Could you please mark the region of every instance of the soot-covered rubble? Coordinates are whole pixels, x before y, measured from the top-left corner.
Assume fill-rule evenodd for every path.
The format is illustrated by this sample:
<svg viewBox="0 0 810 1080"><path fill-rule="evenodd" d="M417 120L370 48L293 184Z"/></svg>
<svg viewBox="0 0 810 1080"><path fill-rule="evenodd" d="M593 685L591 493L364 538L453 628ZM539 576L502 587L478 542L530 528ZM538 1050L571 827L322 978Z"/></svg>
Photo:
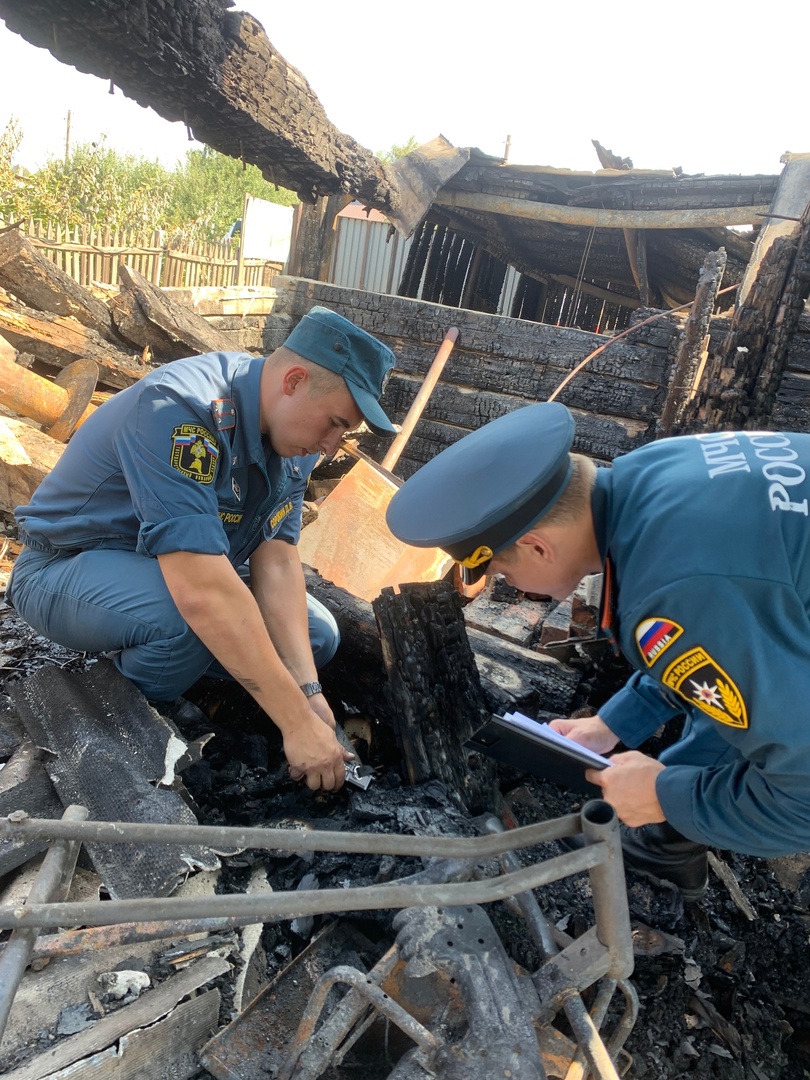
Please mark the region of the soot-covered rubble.
<svg viewBox="0 0 810 1080"><path fill-rule="evenodd" d="M808 964L810 875L803 857L772 863L716 851L710 881L708 893L700 905L684 906L677 891L627 872L636 965L632 979L640 998L640 1012L620 1063L627 1077L649 1080L799 1080L810 1075L810 968ZM410 786L403 779L393 733L373 717L353 718L352 702L335 703L343 721L353 720L366 737L358 745L365 761L375 767L375 780L366 792L347 785L338 793L314 793L289 779L278 734L241 689L203 678L184 699L159 708L189 742L213 732L200 761L184 770L183 780L201 824L303 826L336 831L403 833L420 836L477 835L476 825L438 780ZM263 870L273 890L344 888L348 889L402 878L422 869L420 860L392 856L248 850L222 858L221 892L245 891L256 868ZM96 660L58 647L32 632L7 606L0 609L0 649L5 687L48 664L81 669ZM505 815L518 826L559 816L580 808L579 797L514 769L498 767ZM334 916L317 916L266 924L261 935L261 981L271 981ZM536 890L545 917L575 937L593 922L587 877L575 875ZM523 923L508 904L499 902L486 908L511 958L530 972L540 964ZM351 923L382 952L393 939L392 911L350 913L338 917ZM222 991L221 1028L235 1016L232 975L219 979ZM592 680L593 706L604 698L605 686L622 675L613 665ZM217 936L212 943L238 969L238 950L232 932ZM361 1062L368 1080L389 1076L391 1060ZM519 853L524 864L560 853L556 843ZM67 1002L61 1030L69 1030L77 1006L92 1014L92 1003ZM5 725L0 755L6 761L15 747L15 727ZM172 965L169 948L148 974L157 982ZM20 1060L52 1041L59 1030L20 1050ZM207 1080L213 1075L200 1068L195 1080ZM644 749L655 753L662 745L653 741Z"/></svg>

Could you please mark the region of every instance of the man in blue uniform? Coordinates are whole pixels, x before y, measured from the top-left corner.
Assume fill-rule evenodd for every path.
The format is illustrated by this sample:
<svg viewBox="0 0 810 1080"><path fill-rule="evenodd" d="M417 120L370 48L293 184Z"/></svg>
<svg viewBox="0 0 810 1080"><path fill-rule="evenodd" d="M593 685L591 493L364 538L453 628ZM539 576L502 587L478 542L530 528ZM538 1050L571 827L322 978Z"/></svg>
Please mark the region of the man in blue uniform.
<svg viewBox="0 0 810 1080"><path fill-rule="evenodd" d="M379 435L395 433L378 402L395 357L387 347L337 313L316 306L297 324L284 345L267 358L217 352L173 362L157 369L104 404L75 433L55 468L16 515L24 548L14 567L7 595L14 607L39 633L78 651L114 651L117 668L152 700L171 700L184 692L216 661L248 690L281 731L292 777L305 779L310 788L336 789L343 783L345 754L334 737L335 720L317 679L317 669L330 659L337 646L337 626L327 611L307 595L297 548L306 481L320 454L333 455L343 434L364 421ZM250 588L237 572L249 560Z"/></svg>
<svg viewBox="0 0 810 1080"><path fill-rule="evenodd" d="M501 572L514 587L563 599L585 575L604 570L601 626L637 671L595 717L553 721L556 729L599 753L640 744L675 715L686 714L683 736L656 760L633 750L613 755L613 768L586 773L623 820L623 845L628 863L677 884L687 899L697 899L706 887L707 845L769 858L810 849L810 726L803 717L810 691L810 435L763 432L722 432L663 440L646 445L598 469L588 459L569 453L575 427L569 411L556 402L522 408L489 424L442 452L405 483L390 503L387 520L394 535L411 544L442 547L460 562L468 579Z"/></svg>

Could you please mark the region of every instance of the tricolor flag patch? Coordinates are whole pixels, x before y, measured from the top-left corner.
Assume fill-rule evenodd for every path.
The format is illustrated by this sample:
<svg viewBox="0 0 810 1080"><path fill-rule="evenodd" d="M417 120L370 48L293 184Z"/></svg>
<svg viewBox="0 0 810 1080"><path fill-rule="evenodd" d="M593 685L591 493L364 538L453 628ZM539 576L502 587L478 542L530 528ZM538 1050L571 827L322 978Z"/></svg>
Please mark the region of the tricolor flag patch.
<svg viewBox="0 0 810 1080"><path fill-rule="evenodd" d="M635 635L636 642L643 659L647 666L651 667L665 650L683 633L683 629L679 624L664 618L653 618L644 620L636 626Z"/></svg>

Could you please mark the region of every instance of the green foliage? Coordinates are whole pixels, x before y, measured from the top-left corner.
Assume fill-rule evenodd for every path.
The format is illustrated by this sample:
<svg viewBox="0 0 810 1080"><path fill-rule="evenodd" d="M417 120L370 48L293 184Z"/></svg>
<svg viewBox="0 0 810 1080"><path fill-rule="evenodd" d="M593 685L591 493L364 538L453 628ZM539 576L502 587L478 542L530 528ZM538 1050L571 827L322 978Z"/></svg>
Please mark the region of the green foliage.
<svg viewBox="0 0 810 1080"><path fill-rule="evenodd" d="M242 163L208 148L187 151L186 160L170 171L156 161L130 155L122 155L104 146L104 141L76 146L67 160L52 159L42 169L24 176L12 163L23 134L13 118L0 135L0 213L6 221L31 219L54 220L64 225L84 225L117 229L163 229L199 240L220 240L234 221L242 216L244 194L291 206L297 202L295 194L266 182L255 165L243 168Z"/></svg>
<svg viewBox="0 0 810 1080"><path fill-rule="evenodd" d="M387 151L378 152L375 156L382 161L386 163L391 164L399 158L407 155L417 148L420 144L417 142L416 137L412 135L404 144L393 144Z"/></svg>
<svg viewBox="0 0 810 1080"><path fill-rule="evenodd" d="M22 132L17 121L12 117L0 135L0 216L6 221L14 220L15 199L25 185L25 179L14 170L13 159L22 138Z"/></svg>
<svg viewBox="0 0 810 1080"><path fill-rule="evenodd" d="M285 205L294 205L298 200L293 192L277 188L263 179L259 169L251 165L244 167L240 161L220 154L206 146L201 150L192 150L187 153L185 162L175 173L171 196L166 209L165 224L168 228L181 231L198 239L214 240L221 239L234 221L242 217L244 194Z"/></svg>

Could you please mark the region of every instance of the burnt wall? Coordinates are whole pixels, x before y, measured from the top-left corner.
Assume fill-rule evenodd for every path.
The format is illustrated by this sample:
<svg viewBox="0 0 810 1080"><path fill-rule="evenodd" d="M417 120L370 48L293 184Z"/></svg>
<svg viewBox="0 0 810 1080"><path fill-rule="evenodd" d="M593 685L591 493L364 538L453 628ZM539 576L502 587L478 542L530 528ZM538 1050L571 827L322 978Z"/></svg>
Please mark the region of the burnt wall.
<svg viewBox="0 0 810 1080"><path fill-rule="evenodd" d="M392 296L347 289L307 279L280 277L274 283L279 292L274 313L289 315L294 325L311 307L319 303L336 310L389 345L398 359L382 403L395 422L402 422L449 326L459 327L459 339L395 471L405 477L467 432L520 406L548 398L580 361L610 338L591 333ZM672 363L671 350L677 343L678 323L669 315L660 322L634 331L590 362L559 394L558 399L572 409L578 422L574 449L604 461L653 439L656 421L661 409ZM384 443L369 438L364 448L378 459L384 451Z"/></svg>

